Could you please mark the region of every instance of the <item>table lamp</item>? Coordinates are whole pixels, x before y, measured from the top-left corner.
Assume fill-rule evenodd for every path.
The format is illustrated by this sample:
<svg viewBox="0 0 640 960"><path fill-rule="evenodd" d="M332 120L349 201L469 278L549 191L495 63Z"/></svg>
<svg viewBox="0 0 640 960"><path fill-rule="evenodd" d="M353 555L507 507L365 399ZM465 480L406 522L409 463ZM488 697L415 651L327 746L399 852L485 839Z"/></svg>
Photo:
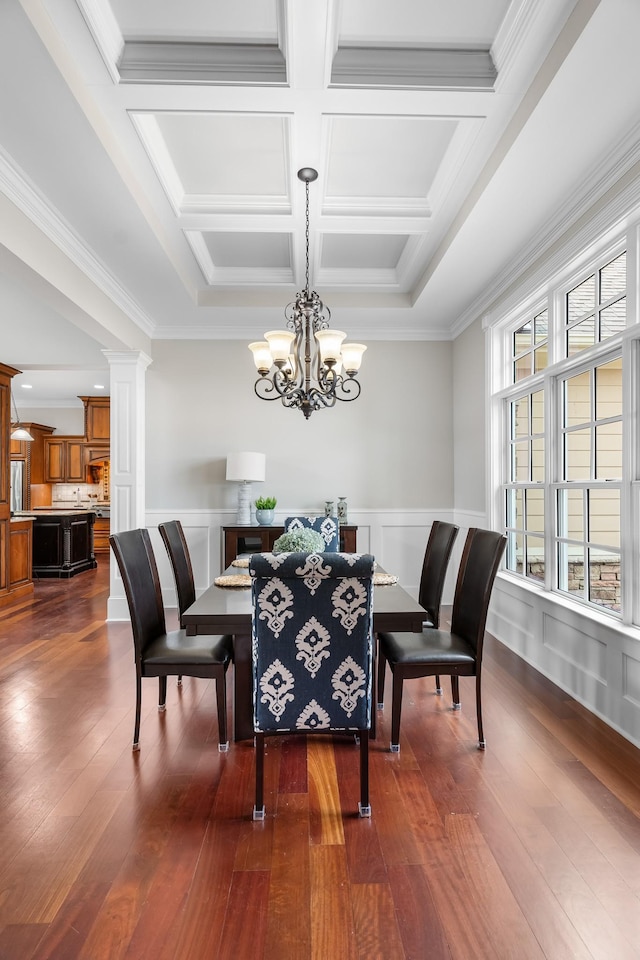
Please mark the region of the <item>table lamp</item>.
<svg viewBox="0 0 640 960"><path fill-rule="evenodd" d="M237 525L251 525L251 482L263 482L265 478L265 467L266 459L265 454L253 452L228 453L226 463L226 480L239 482L238 499Z"/></svg>

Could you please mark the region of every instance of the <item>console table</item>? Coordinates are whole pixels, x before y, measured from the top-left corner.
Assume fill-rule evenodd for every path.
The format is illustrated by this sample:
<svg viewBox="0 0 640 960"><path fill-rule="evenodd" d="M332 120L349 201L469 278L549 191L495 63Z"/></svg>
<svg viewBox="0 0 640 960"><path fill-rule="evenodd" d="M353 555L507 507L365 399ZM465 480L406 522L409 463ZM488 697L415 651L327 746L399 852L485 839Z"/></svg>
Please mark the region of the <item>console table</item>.
<svg viewBox="0 0 640 960"><path fill-rule="evenodd" d="M226 570L238 555L259 552L270 552L276 539L284 532L284 526L259 526L236 525L222 527L223 537L223 562L222 569ZM356 553L356 525L340 525L340 551Z"/></svg>

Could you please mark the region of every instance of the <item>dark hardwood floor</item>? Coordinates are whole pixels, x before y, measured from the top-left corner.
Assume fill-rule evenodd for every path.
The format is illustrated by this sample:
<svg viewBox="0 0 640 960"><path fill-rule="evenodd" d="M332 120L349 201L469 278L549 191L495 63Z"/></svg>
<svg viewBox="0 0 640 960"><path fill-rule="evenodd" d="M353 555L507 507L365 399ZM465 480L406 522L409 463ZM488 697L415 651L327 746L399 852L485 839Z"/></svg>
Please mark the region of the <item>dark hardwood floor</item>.
<svg viewBox="0 0 640 960"><path fill-rule="evenodd" d="M157 713L157 682L144 680L141 752L132 754L134 675L129 625L104 623L109 573L106 562L68 582L38 582L33 597L0 612L0 960L115 960L119 958L271 960L427 960L640 958L640 753L491 638L488 642L484 680L486 752L477 751L473 681L461 681L463 712L451 712L449 688L437 699L432 679L406 684L399 756L389 754L390 690L371 751L371 821L357 818L358 750L349 740L278 739L267 748L267 820L253 823L253 745L233 743L228 754L218 753L213 681L185 679L182 689L169 680L167 713Z"/></svg>

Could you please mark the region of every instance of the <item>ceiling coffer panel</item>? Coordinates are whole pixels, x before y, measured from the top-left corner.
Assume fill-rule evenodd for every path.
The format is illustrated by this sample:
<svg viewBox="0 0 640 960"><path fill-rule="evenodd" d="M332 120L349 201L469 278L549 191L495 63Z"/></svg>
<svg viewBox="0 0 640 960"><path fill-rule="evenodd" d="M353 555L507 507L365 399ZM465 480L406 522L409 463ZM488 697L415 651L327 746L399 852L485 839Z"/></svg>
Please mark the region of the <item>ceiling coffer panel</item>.
<svg viewBox="0 0 640 960"><path fill-rule="evenodd" d="M329 119L329 148L323 212L335 213L366 209L368 214L428 216L431 210L430 194L458 127L458 121L450 118L375 116L334 116Z"/></svg>
<svg viewBox="0 0 640 960"><path fill-rule="evenodd" d="M276 114L243 114L186 111L178 112L167 111L132 115L153 166L167 193L174 209L178 214L199 213L287 213L291 211L288 176L289 117ZM255 163L256 143L260 143L260 164Z"/></svg>
<svg viewBox="0 0 640 960"><path fill-rule="evenodd" d="M290 233L226 231L184 231L207 283L212 286L219 285L229 286L240 285L249 286L292 284L294 277L292 259L293 238Z"/></svg>

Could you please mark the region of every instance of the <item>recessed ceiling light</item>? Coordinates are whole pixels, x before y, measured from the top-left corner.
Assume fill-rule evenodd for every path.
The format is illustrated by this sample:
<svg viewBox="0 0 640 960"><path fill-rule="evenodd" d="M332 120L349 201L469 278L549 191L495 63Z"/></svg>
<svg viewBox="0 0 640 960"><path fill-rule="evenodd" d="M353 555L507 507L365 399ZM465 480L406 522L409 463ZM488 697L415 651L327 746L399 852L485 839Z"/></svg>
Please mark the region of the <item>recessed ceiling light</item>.
<svg viewBox="0 0 640 960"><path fill-rule="evenodd" d="M94 389L104 389L104 385L102 384L94 384Z"/></svg>
<svg viewBox="0 0 640 960"><path fill-rule="evenodd" d="M20 385L22 389L32 389L32 385L30 384L24 383Z"/></svg>

